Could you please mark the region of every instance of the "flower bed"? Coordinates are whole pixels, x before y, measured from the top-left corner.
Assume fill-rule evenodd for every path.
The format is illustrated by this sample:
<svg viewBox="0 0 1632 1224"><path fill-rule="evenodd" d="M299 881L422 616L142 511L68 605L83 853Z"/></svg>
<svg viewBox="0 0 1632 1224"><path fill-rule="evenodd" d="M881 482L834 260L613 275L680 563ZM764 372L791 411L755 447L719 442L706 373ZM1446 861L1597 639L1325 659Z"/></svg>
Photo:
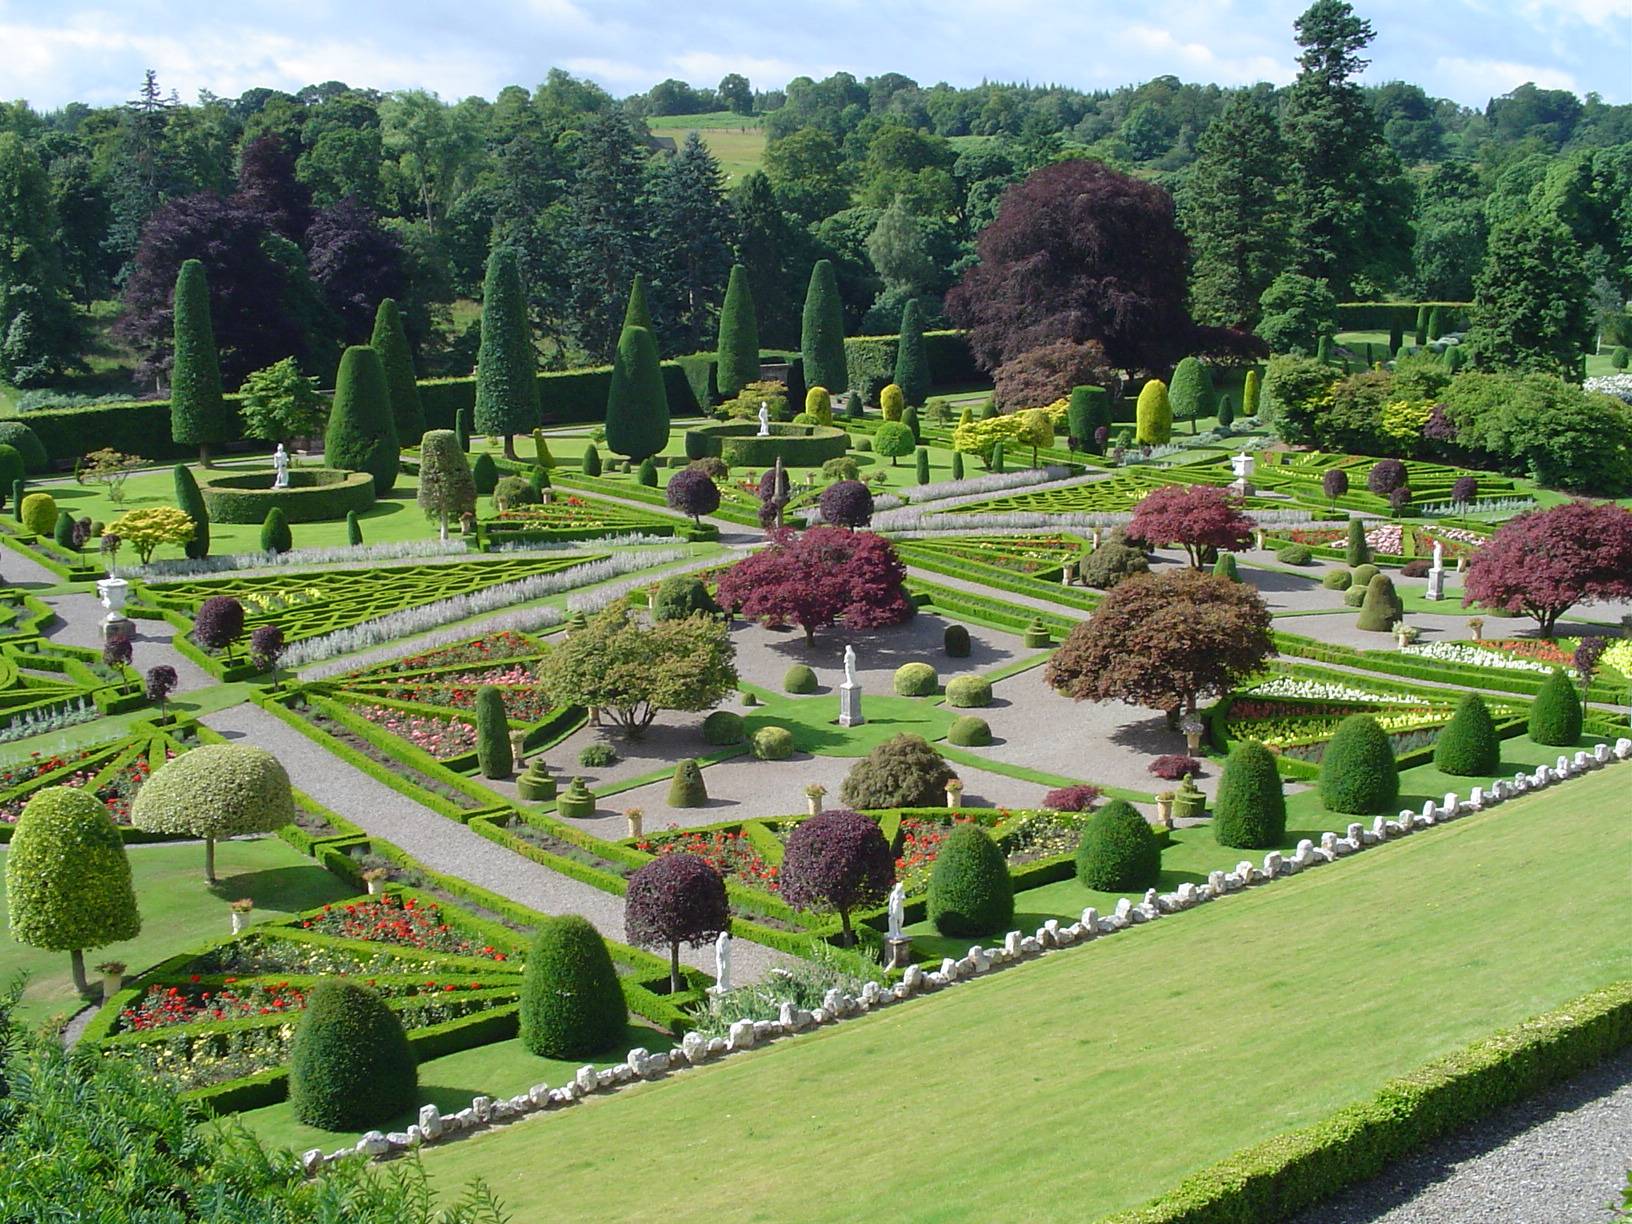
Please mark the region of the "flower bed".
<svg viewBox="0 0 1632 1224"><path fill-rule="evenodd" d="M779 869L766 861L744 833L727 829L668 831L636 841L635 848L658 856L680 852L692 854L706 861L725 877L775 893L779 891L778 879Z"/></svg>
<svg viewBox="0 0 1632 1224"><path fill-rule="evenodd" d="M458 720L427 715L416 715L392 707L358 705L351 708L360 716L441 760L452 758L473 750L476 743L475 725Z"/></svg>
<svg viewBox="0 0 1632 1224"><path fill-rule="evenodd" d="M487 663L496 660L507 660L539 655L543 649L540 643L527 635L512 631L500 631L464 642L457 643L419 654L405 657L355 673L355 678L364 679L397 673L419 671L437 667Z"/></svg>
<svg viewBox="0 0 1632 1224"><path fill-rule="evenodd" d="M1485 646L1451 642L1434 642L1405 646L1400 653L1468 666L1546 674L1551 672L1557 664L1539 662ZM1576 674L1573 668L1565 668L1572 677Z"/></svg>
<svg viewBox="0 0 1632 1224"><path fill-rule="evenodd" d="M105 747L74 753L44 757L35 754L28 762L7 771L9 793L0 799L0 824L15 825L32 795L45 785L89 789L106 805L113 823L129 827L131 807L138 791L151 772L148 754L141 746L128 746L120 753L111 755ZM163 750L165 760L174 759L179 749L167 742ZM82 767L72 768L82 761Z"/></svg>
<svg viewBox="0 0 1632 1224"><path fill-rule="evenodd" d="M200 1022L293 1014L304 1010L310 985L281 980L240 979L230 976L213 989L196 974L185 984L151 984L137 1001L121 1010L116 1032L144 1032ZM385 998L412 998L487 989L495 985L478 980L445 981L431 980L397 981L372 977L366 983Z"/></svg>
<svg viewBox="0 0 1632 1224"><path fill-rule="evenodd" d="M342 937L461 955L475 956L502 962L508 958L504 952L465 937L446 923L440 905L420 903L414 898L387 893L377 897L336 906L327 904L313 917L301 921L302 928Z"/></svg>

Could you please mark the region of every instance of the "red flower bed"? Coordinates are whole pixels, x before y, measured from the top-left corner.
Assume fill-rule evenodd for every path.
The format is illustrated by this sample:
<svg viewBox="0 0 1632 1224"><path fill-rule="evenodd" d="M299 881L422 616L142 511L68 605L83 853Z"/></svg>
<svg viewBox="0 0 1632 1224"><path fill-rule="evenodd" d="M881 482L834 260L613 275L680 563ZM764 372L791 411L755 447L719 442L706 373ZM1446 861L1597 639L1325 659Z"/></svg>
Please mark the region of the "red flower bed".
<svg viewBox="0 0 1632 1224"><path fill-rule="evenodd" d="M338 907L326 905L317 917L303 922L302 927L347 938L400 945L462 955L485 957L497 961L507 960L506 955L489 945L479 945L461 935L443 921L440 907L435 904L420 904L413 898L404 898L389 893L379 897Z"/></svg>
<svg viewBox="0 0 1632 1224"><path fill-rule="evenodd" d="M540 647L520 634L510 631L500 631L470 642L456 644L397 660L379 671L402 672L444 665L485 662L494 659L501 659L536 654Z"/></svg>
<svg viewBox="0 0 1632 1224"><path fill-rule="evenodd" d="M679 852L692 854L709 863L723 876L734 877L746 883L774 892L779 890L778 881L779 869L766 862L746 836L739 832L726 830L679 832L636 841L636 848L659 856Z"/></svg>
<svg viewBox="0 0 1632 1224"><path fill-rule="evenodd" d="M116 825L129 825L131 806L137 793L151 771L146 756L138 756L94 791L95 796L107 806L111 818ZM23 777L6 784L5 775L0 775L0 785L16 785L44 775L67 764L74 758L53 757L41 759L39 768L22 767ZM0 822L16 824L31 795L19 796L0 806ZM58 780L55 785L82 789L102 771L100 767L93 770L80 770ZM166 749L166 760L177 755L173 749Z"/></svg>
<svg viewBox="0 0 1632 1224"><path fill-rule="evenodd" d="M225 986L217 991L185 992L178 987L152 986L133 1006L124 1009L120 1016L122 1031L142 1031L199 1021L222 1020L299 1011L305 1007L306 996L303 990L285 982L267 985Z"/></svg>

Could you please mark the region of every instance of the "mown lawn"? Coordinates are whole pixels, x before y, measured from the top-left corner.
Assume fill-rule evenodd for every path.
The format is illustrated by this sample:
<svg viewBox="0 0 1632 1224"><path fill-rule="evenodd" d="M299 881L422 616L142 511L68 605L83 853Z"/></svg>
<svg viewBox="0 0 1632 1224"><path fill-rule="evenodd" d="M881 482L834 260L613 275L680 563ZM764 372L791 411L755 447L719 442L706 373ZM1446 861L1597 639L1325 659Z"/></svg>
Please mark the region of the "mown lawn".
<svg viewBox="0 0 1632 1224"><path fill-rule="evenodd" d="M1624 884L1631 850L1623 766L1559 788L1185 915L765 1050L424 1154L437 1185L450 1193L472 1175L485 1178L517 1218L772 1220L1090 1219L1150 1197L1201 1165L1372 1093L1383 1080L1632 971L1632 898Z"/></svg>

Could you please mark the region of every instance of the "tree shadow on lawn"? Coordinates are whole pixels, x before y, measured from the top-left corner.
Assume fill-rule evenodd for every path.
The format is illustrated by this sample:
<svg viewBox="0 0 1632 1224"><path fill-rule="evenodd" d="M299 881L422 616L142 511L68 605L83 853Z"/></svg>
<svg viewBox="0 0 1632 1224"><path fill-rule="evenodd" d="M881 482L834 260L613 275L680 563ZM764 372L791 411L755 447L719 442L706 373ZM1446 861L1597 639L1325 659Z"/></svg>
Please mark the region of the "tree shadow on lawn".
<svg viewBox="0 0 1632 1224"><path fill-rule="evenodd" d="M346 896L348 892L337 879L313 864L244 872L220 878L214 885L206 885L210 893L224 900L250 899L259 908L298 912Z"/></svg>
<svg viewBox="0 0 1632 1224"><path fill-rule="evenodd" d="M1320 586L1319 575L1309 576L1291 574L1243 566L1239 571L1241 579L1261 592L1276 593L1305 592L1317 589L1325 589ZM1342 592L1332 592L1341 610Z"/></svg>

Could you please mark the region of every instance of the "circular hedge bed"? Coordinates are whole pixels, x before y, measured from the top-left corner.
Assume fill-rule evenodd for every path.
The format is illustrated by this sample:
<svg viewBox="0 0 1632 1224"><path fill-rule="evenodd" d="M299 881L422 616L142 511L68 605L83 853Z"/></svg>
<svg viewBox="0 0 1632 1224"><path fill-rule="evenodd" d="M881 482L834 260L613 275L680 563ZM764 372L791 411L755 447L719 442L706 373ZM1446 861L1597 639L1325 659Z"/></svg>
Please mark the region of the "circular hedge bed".
<svg viewBox="0 0 1632 1224"><path fill-rule="evenodd" d="M769 424L769 436L759 436L759 424L754 421L729 421L704 424L687 429L684 435L686 456L693 461L715 456L734 467L771 467L780 457L785 467L819 467L828 460L843 457L850 448L851 437L838 427L821 425Z"/></svg>
<svg viewBox="0 0 1632 1224"><path fill-rule="evenodd" d="M281 509L290 524L343 519L348 512L368 510L376 501L373 477L368 473L329 468L291 468L288 488L272 489L274 474L269 468L246 471L198 472L197 482L211 521L235 524L260 524L274 506Z"/></svg>

